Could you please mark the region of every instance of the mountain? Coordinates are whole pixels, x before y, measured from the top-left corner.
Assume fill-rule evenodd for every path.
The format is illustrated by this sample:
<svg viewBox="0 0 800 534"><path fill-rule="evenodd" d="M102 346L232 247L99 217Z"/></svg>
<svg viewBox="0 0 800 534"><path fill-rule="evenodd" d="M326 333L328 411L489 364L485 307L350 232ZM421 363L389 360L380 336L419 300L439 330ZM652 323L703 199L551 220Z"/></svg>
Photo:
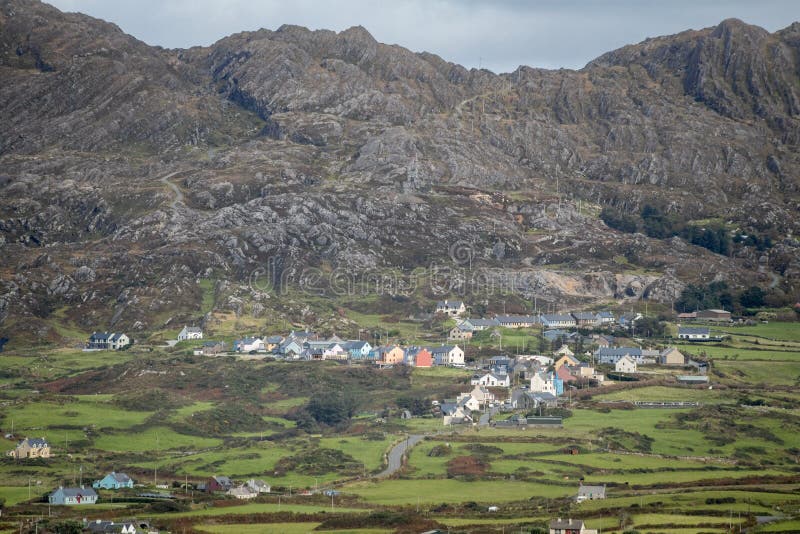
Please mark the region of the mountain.
<svg viewBox="0 0 800 534"><path fill-rule="evenodd" d="M202 319L213 307L263 315L271 311L301 322L322 321L321 313L304 305L302 295L328 295L337 303L355 302L366 287L411 299L420 310L427 299L459 294L492 308L505 299L520 308L533 297L550 308L625 300L673 301L687 283L727 282L734 289L763 284L779 301L797 297L800 290L800 178L800 23L774 33L735 20L725 20L716 27L651 39L602 55L579 71L521 68L506 75L462 67L433 56L379 43L361 26L338 33L290 26L231 35L208 47L174 50L148 46L109 23L28 0L1 0L0 13L0 332L26 331L39 338L58 338L66 321L81 330L121 328L152 332L172 320Z"/></svg>

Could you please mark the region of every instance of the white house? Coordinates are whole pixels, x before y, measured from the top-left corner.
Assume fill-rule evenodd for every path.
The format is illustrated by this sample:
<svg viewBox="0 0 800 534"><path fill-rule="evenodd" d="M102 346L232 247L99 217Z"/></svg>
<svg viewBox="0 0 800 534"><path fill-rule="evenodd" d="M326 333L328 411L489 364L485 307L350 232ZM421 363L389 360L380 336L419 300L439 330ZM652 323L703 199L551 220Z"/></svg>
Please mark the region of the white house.
<svg viewBox="0 0 800 534"><path fill-rule="evenodd" d="M530 392L536 392L549 393L553 395L557 395L556 386L552 376L543 372L533 373L530 383Z"/></svg>
<svg viewBox="0 0 800 534"><path fill-rule="evenodd" d="M452 317L459 317L466 312L466 308L465 304L461 301L455 300L445 300L437 302L436 309L436 313L442 313Z"/></svg>
<svg viewBox="0 0 800 534"><path fill-rule="evenodd" d="M622 373L635 374L637 371L637 363L630 355L625 355L616 362L615 367L615 371Z"/></svg>
<svg viewBox="0 0 800 534"><path fill-rule="evenodd" d="M252 499L258 496L257 492L246 485L241 486L232 488L226 492L226 495L234 497L241 500L247 500Z"/></svg>
<svg viewBox="0 0 800 534"><path fill-rule="evenodd" d="M256 338L246 337L242 339L234 341L234 350L238 352L246 352L256 351L261 352L265 351L265 346L264 341L260 338Z"/></svg>
<svg viewBox="0 0 800 534"><path fill-rule="evenodd" d="M269 493L271 490L271 486L267 483L260 479L250 479L246 482L246 486L252 490L257 493Z"/></svg>
<svg viewBox="0 0 800 534"><path fill-rule="evenodd" d="M464 351L456 345L443 345L441 346L432 348L430 351L433 357L435 365L455 367L464 367Z"/></svg>
<svg viewBox="0 0 800 534"><path fill-rule="evenodd" d="M177 336L178 341L192 340L203 339L203 332L201 328L192 326L184 326Z"/></svg>
<svg viewBox="0 0 800 534"><path fill-rule="evenodd" d="M679 339L684 339L694 341L701 340L709 340L710 336L710 329L706 327L678 327L678 335Z"/></svg>
<svg viewBox="0 0 800 534"><path fill-rule="evenodd" d="M507 374L494 373L490 372L480 376L474 377L471 381L471 385L477 385L491 387L510 387L510 376Z"/></svg>

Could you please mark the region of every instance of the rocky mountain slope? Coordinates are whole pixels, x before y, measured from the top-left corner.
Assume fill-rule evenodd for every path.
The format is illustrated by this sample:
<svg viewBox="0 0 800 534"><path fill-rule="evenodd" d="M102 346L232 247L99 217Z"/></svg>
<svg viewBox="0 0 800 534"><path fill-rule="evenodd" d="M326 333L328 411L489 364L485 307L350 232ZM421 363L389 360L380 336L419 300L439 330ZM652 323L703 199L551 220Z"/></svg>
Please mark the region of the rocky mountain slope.
<svg viewBox="0 0 800 534"><path fill-rule="evenodd" d="M106 22L27 0L1 0L0 5L0 330L29 329L37 338L57 335L52 325L67 317L82 329L111 328L158 329L168 318L200 318L209 290L219 309L263 299L260 308L276 306L274 285L338 296L369 285L428 298L464 293L477 300L508 294L541 299L553 308L616 299L673 300L685 283L724 280L734 287L759 283L788 298L798 293L800 272L800 178L800 23L774 33L730 19L713 28L652 39L602 55L580 71L521 68L509 75L464 68L432 55L378 43L360 26L339 33L288 26L233 35L205 48L166 50L146 45ZM699 227L721 224L729 235L769 237L769 246L751 246L743 239L723 256L669 235L661 239L611 229L598 218L602 207L637 217L648 203L672 218ZM272 283L271 302L260 290Z"/></svg>

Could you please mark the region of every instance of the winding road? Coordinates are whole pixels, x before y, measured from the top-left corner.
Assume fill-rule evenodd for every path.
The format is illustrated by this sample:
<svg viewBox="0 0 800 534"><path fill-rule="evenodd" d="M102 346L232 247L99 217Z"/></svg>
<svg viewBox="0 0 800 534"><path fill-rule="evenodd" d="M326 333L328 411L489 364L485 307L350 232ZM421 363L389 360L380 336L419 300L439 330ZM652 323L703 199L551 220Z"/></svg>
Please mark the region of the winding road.
<svg viewBox="0 0 800 534"><path fill-rule="evenodd" d="M178 170L168 174L160 178L159 180L169 187L173 192L175 196L174 200L171 202L170 207L174 210L178 209L177 204L181 203L185 205L184 196L182 192L178 186L170 181L168 180L176 175L186 171L182 170Z"/></svg>
<svg viewBox="0 0 800 534"><path fill-rule="evenodd" d="M394 446L389 452L387 456L387 467L381 472L374 476L376 478L382 478L390 476L401 468L403 463L403 458L407 451L412 448L426 437L425 435L409 435L408 437Z"/></svg>

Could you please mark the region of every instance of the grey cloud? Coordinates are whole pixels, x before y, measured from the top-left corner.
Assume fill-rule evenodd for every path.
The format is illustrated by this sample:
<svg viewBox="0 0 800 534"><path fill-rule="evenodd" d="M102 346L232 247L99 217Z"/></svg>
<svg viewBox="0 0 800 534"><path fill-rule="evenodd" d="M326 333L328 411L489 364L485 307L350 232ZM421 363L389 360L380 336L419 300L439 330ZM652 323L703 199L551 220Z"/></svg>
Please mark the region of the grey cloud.
<svg viewBox="0 0 800 534"><path fill-rule="evenodd" d="M676 0L667 2L647 0L549 0L535 1L513 0L411 0L384 2L365 0L342 0L335 2L307 0L141 0L134 2L99 0L50 0L52 4L65 11L78 11L116 23L125 31L150 44L178 48L209 44L232 33L264 27L274 29L285 23L340 31L354 25L363 25L381 42L400 45L415 51L427 51L468 67L485 67L497 72L509 72L521 65L548 68L580 68L592 59L610 50L651 37L716 25L725 18L736 17L774 32L800 19L800 3L795 0L749 1Z"/></svg>

